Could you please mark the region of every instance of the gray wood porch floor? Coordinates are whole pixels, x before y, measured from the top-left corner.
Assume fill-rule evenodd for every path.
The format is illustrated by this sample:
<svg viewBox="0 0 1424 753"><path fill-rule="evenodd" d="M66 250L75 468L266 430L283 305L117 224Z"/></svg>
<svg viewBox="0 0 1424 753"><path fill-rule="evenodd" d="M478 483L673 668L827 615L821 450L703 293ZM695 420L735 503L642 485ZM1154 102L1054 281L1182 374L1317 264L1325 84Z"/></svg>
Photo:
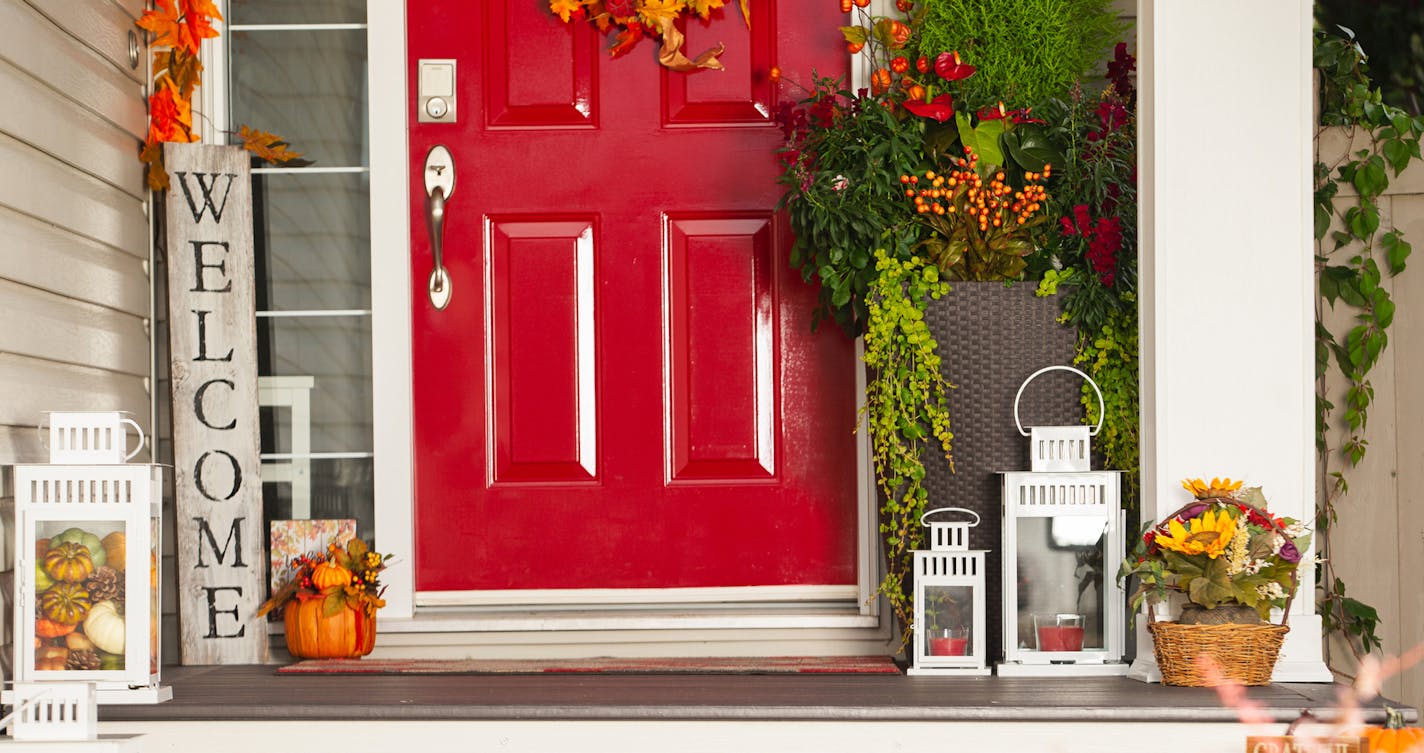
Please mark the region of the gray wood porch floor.
<svg viewBox="0 0 1424 753"><path fill-rule="evenodd" d="M890 675L604 675L575 674L508 675L278 675L274 665L208 667L164 667L163 681L174 689L173 701L155 706L103 706L100 721L299 720L377 719L382 720L517 720L1006 721L1236 722L1235 711L1223 707L1213 690L1145 684L1122 678L1080 678L1066 679L913 677ZM1335 686L1314 684L1283 684L1249 689L1249 697L1260 702L1274 719L1288 723L1306 709L1324 720L1334 716ZM1384 720L1378 700L1366 715L1372 721Z"/></svg>

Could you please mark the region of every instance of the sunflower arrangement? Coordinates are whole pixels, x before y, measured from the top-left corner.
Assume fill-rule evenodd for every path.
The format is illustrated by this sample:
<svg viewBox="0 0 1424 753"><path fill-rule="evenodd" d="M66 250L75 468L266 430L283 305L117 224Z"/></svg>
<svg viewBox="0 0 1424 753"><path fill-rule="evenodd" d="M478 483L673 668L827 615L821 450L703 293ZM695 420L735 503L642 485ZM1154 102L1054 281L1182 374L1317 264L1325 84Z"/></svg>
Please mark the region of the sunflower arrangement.
<svg viewBox="0 0 1424 753"><path fill-rule="evenodd" d="M1291 518L1277 517L1268 512L1266 500L1259 487L1243 488L1242 481L1216 478L1183 480L1182 485L1193 497L1193 501L1144 532L1133 553L1121 564L1119 579L1135 576L1140 584L1131 601L1135 610L1146 599L1156 604L1172 592L1184 593L1191 602L1209 610L1224 605L1243 605L1254 609L1265 621L1272 608L1285 608L1294 592L1302 554L1309 546L1310 535L1305 525Z"/></svg>

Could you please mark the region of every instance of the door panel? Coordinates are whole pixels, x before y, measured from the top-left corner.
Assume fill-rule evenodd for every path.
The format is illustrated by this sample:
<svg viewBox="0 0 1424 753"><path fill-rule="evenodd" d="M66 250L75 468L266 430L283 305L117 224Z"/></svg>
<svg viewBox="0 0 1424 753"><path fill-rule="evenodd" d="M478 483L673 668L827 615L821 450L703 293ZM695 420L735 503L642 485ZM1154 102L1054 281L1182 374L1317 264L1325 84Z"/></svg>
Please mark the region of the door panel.
<svg viewBox="0 0 1424 753"><path fill-rule="evenodd" d="M498 0L478 3L424 1L408 5L411 92L419 58L456 58L458 123L417 123L410 104L412 186L422 186L422 158L437 143L454 154L457 185L447 204L444 256L454 291L447 309L436 311L420 286L414 298L417 590L428 591L827 585L855 584L857 502L854 441L854 360L851 342L834 329L809 330L815 292L788 268L785 219L776 214L779 130L770 119L778 97L797 97L796 90L777 91L767 74L772 65L833 75L845 69L834 7L823 0L757 0L749 31L731 3L709 24L689 23L687 49L696 52L723 40L728 71L679 74L658 67L651 39L615 60L589 24L562 25L539 0ZM413 196L412 277L424 282L432 264L422 196ZM828 33L776 34L793 25Z"/></svg>

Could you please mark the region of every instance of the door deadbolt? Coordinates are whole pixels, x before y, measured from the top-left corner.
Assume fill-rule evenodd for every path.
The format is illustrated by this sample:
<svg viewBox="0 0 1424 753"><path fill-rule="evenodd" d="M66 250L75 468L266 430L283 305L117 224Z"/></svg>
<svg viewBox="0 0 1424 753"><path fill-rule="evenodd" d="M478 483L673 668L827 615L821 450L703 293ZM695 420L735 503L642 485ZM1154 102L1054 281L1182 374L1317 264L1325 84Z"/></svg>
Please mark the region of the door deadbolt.
<svg viewBox="0 0 1424 753"><path fill-rule="evenodd" d="M418 114L418 122L447 123L455 123L457 114L456 99L456 61L452 59L419 59L418 64Z"/></svg>

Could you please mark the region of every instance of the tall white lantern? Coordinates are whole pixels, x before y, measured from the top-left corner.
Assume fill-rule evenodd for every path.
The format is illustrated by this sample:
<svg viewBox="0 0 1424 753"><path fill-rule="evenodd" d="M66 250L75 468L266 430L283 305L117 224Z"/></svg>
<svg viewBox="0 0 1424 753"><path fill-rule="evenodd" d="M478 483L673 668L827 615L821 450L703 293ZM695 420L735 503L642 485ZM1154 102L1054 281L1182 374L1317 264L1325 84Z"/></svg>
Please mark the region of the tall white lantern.
<svg viewBox="0 0 1424 753"><path fill-rule="evenodd" d="M1021 433L1031 439L1031 471L1002 472L1003 520L1003 628L1004 662L997 667L1000 676L1120 675L1129 668L1122 660L1125 631L1124 595L1114 574L1124 555L1124 523L1120 497L1121 471L1092 471L1090 438L1102 427L1081 426L1036 427L1027 432L1018 418L1018 398L1034 378L1048 371L1063 370L1078 374L1092 386L1102 404L1101 391L1086 374L1068 366L1051 366L1034 373L1022 384L1015 402L1015 420Z"/></svg>
<svg viewBox="0 0 1424 753"><path fill-rule="evenodd" d="M943 508L925 512L920 521L929 527L930 551L918 550L914 552L913 662L908 674L951 674L988 675L991 671L986 665L985 632L986 628L985 581L985 550L968 550L968 531L979 524L979 515L971 510L956 508ZM931 514L960 512L974 517L974 521L926 522Z"/></svg>
<svg viewBox="0 0 1424 753"><path fill-rule="evenodd" d="M124 461L134 453L125 450L125 423L134 427L140 447L143 439L137 424L113 412L51 413L50 463L17 465L14 469L16 575L14 669L16 682L93 682L100 703L141 703L170 699L171 689L160 686L160 595L162 467L155 464L132 464Z"/></svg>

